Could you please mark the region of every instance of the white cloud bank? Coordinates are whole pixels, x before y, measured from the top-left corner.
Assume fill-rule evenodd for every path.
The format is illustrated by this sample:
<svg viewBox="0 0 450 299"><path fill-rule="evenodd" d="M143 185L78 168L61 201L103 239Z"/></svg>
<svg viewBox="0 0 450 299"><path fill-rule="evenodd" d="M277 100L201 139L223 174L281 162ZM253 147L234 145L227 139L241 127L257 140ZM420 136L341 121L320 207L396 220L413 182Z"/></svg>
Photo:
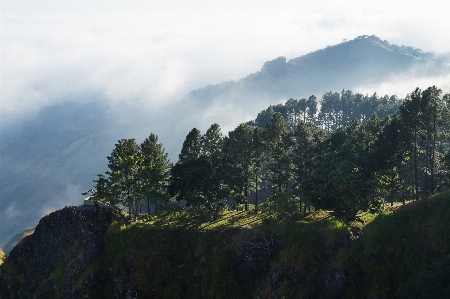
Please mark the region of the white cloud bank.
<svg viewBox="0 0 450 299"><path fill-rule="evenodd" d="M450 53L450 2L376 2L230 1L0 1L1 32L0 75L0 127L30 117L43 106L69 100L88 101L99 99L117 103L129 102L136 106L147 107L154 112L181 101L184 95L191 90L231 79L236 80L259 70L265 61L284 56L290 59L360 35L373 34L398 45L407 45L438 53ZM231 127L247 119L255 111L240 111L224 126ZM402 95L412 90L416 84L403 87L393 85L391 93ZM213 109L204 114L208 120L221 113L221 109ZM225 107L233 112L233 107Z"/></svg>

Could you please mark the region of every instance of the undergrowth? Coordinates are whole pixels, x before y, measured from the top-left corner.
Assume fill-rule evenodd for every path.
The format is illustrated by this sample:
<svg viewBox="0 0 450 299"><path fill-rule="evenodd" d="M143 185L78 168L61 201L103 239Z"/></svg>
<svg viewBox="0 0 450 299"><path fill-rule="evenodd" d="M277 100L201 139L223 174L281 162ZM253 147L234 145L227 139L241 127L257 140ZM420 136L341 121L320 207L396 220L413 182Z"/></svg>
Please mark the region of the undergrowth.
<svg viewBox="0 0 450 299"><path fill-rule="evenodd" d="M114 221L109 227L105 240L105 251L86 274L95 277L96 283L87 290L91 298L124 298L137 295L132 290L138 290L141 297L152 298L324 298L327 281L334 272L344 276L344 291L338 296L345 298L445 298L450 280L450 193L441 193L427 200L389 207L379 214L359 213L359 222L345 223L333 217L326 211L314 211L310 213L302 213L296 210L289 212L256 213L251 205L249 211L222 211L214 220L207 212L193 209L161 214L157 216L141 216L137 221L126 224L119 220ZM255 246L259 243L269 243L270 253L264 261L268 264L256 272L247 271L242 260L259 260L258 251L267 248ZM21 271L8 266L7 260L2 269L13 274L18 281ZM61 294L62 279L58 279L56 293Z"/></svg>
<svg viewBox="0 0 450 299"><path fill-rule="evenodd" d="M4 262L5 256L4 252L0 249L0 264L1 266Z"/></svg>

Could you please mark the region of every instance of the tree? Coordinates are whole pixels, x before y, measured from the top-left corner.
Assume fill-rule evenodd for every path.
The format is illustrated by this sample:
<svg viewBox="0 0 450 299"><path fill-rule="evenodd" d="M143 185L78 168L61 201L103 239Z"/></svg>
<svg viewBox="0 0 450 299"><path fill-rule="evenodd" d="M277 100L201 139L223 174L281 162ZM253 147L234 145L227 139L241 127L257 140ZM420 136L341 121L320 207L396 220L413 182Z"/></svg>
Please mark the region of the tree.
<svg viewBox="0 0 450 299"><path fill-rule="evenodd" d="M201 158L205 160L209 165L210 172L205 172L206 178L203 188L203 193L205 197L205 205L215 219L219 211L222 209L230 195L230 191L228 185L225 184L226 176L224 165L223 150L223 136L220 127L217 123L213 123L208 129L202 137L202 143L203 149Z"/></svg>
<svg viewBox="0 0 450 299"><path fill-rule="evenodd" d="M381 196L389 194L393 204L394 194L402 192L402 201L405 201L404 186L404 179L402 175L402 171L404 167L405 159L408 153L408 140L402 132L401 122L397 116L391 117L387 117L382 121L373 115L367 122L365 126L368 143L370 147L370 153L368 162L369 166L372 170L374 182L373 183L372 192L374 197Z"/></svg>
<svg viewBox="0 0 450 299"><path fill-rule="evenodd" d="M194 128L187 136L181 151L179 160L172 169L170 183L168 189L170 196L176 196L177 200L186 200L188 205L197 206L202 206L208 209L212 216L216 217L218 212L223 206L225 201L229 196L229 189L224 183L224 172L222 154L222 147L223 139L219 125L213 124L202 137L200 131Z"/></svg>
<svg viewBox="0 0 450 299"><path fill-rule="evenodd" d="M104 190L105 194L109 195L104 199L113 204L120 204L128 209L130 214L135 218L137 215L139 202L138 193L138 185L137 178L143 161L143 157L139 150L139 147L133 138L129 139L122 139L118 141L110 156L108 156L108 168L111 170L107 172L108 178L100 176L97 182L97 189Z"/></svg>
<svg viewBox="0 0 450 299"><path fill-rule="evenodd" d="M435 187L435 174L436 154L438 138L438 126L441 120L442 110L443 106L440 97L442 91L434 86L432 86L422 92L422 99L423 103L422 108L424 117L425 141L426 162L425 169L425 191L427 196L428 190L429 188L434 195Z"/></svg>
<svg viewBox="0 0 450 299"><path fill-rule="evenodd" d="M370 191L371 171L364 166L367 159L367 148L363 136L363 127L358 119L354 119L348 126L345 131L341 129L334 132L329 139L329 149L315 170L313 176L305 183L304 191L316 207L319 208L332 210L333 215L348 222L358 220L356 215L360 211L367 211L370 207L370 201L367 200Z"/></svg>
<svg viewBox="0 0 450 299"><path fill-rule="evenodd" d="M291 148L291 139L288 133L285 120L280 113L275 113L270 121L266 126L266 128L263 133L265 157L265 170L267 178L272 182L272 194L280 193L283 191L287 192L292 170L292 162L290 154Z"/></svg>
<svg viewBox="0 0 450 299"><path fill-rule="evenodd" d="M291 132L291 139L293 140L294 144L292 152L295 174L296 190L301 191L302 189L302 185L311 175L321 156L322 152L321 147L325 138L325 132L321 130L317 130L311 123L299 123L293 132ZM304 194L300 194L300 198L304 197Z"/></svg>
<svg viewBox="0 0 450 299"><path fill-rule="evenodd" d="M307 121L315 125L316 121L317 107L318 103L317 98L313 95L311 95L308 99L306 103L306 104L308 111L308 116Z"/></svg>
<svg viewBox="0 0 450 299"><path fill-rule="evenodd" d="M182 163L186 161L197 159L200 157L202 149L201 139L201 135L200 131L196 128L193 128L186 137L186 138L183 144L181 152L179 155L179 161Z"/></svg>
<svg viewBox="0 0 450 299"><path fill-rule="evenodd" d="M421 109L421 91L418 87L417 89L407 96L403 104L399 109L399 115L402 122L403 134L407 135L413 144L413 148L412 159L414 166L413 174L413 178L415 189L415 199L418 200L419 198L419 182L418 178L419 166L419 138L421 134L421 130L423 126L423 115Z"/></svg>
<svg viewBox="0 0 450 299"><path fill-rule="evenodd" d="M158 204L168 200L166 193L165 186L169 179L171 164L168 158L168 155L165 151L162 144L158 142L158 136L152 133L151 134L140 146L140 150L142 154L143 158L142 164L139 173L139 190L142 197L147 203L148 213L150 213L150 203L155 204L155 213L158 214Z"/></svg>
<svg viewBox="0 0 450 299"><path fill-rule="evenodd" d="M188 205L192 205L196 206L202 204L201 195L201 187L202 183L200 179L202 175L202 170L208 167L199 161L202 150L201 145L201 133L197 128L193 128L187 135L182 147L181 152L179 155L179 161L174 166L171 171L170 179L170 183L168 187L168 192L170 196L176 196L177 201L186 200Z"/></svg>
<svg viewBox="0 0 450 299"><path fill-rule="evenodd" d="M245 211L248 211L248 201L249 193L252 188L251 182L253 177L255 165L255 150L254 131L252 127L245 123L242 123L234 130L229 133L228 137L225 137L223 151L225 161L228 168L226 179L226 181L230 187L234 192L235 198L240 202L245 203Z"/></svg>
<svg viewBox="0 0 450 299"><path fill-rule="evenodd" d="M253 128L253 142L252 146L254 150L253 155L254 162L253 166L253 173L252 175L254 179L253 181L253 185L255 189L255 215L258 210L258 187L262 176L262 172L264 161L264 142L262 134L262 130L258 127Z"/></svg>

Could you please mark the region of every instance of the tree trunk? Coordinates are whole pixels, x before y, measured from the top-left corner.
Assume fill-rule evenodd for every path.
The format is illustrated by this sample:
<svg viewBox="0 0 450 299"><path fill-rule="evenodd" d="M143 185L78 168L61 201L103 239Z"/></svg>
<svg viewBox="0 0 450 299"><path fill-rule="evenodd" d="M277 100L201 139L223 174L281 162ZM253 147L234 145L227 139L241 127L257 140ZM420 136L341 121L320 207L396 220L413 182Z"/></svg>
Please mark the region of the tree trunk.
<svg viewBox="0 0 450 299"><path fill-rule="evenodd" d="M424 180L425 198L428 198L428 170L429 160L430 142L430 138L431 138L429 133L428 132L426 137L425 154L425 167Z"/></svg>
<svg viewBox="0 0 450 299"><path fill-rule="evenodd" d="M258 197L258 183L257 174L255 177L255 214L257 213Z"/></svg>
<svg viewBox="0 0 450 299"><path fill-rule="evenodd" d="M436 141L437 134L436 123L436 115L434 115L433 120L433 139L431 151L430 163L431 189L432 195L436 194L435 193L434 180L434 165L435 161Z"/></svg>
<svg viewBox="0 0 450 299"><path fill-rule="evenodd" d="M415 193L415 200L419 201L418 184L418 174L417 147L417 125L414 130L414 175Z"/></svg>
<svg viewBox="0 0 450 299"><path fill-rule="evenodd" d="M248 209L248 179L245 184L245 189L244 193L245 199L245 210L247 213Z"/></svg>

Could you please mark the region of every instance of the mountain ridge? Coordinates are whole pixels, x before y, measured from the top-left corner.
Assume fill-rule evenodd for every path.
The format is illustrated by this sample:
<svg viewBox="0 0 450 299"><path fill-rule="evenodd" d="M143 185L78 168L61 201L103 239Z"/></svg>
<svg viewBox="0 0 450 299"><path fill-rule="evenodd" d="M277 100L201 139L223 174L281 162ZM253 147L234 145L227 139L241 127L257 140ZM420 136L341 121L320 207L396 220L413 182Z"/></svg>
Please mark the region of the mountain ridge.
<svg viewBox="0 0 450 299"><path fill-rule="evenodd" d="M153 123L133 119L137 113L124 113L105 104L97 103L80 104L76 103L61 103L43 109L35 120L27 122L18 133L0 145L0 166L3 170L0 175L0 245L4 244L14 235L28 227L35 225L41 215L53 209L81 201L80 193L85 190L91 188L97 173L102 173L106 167L106 159L118 139L129 136L138 129L161 135ZM172 111L157 121L163 121L163 125L172 139L177 139L176 146L167 150L175 156L185 136L190 129L198 126L196 114L204 112L218 101L225 101L233 109L239 108L245 111L254 111L254 117L263 109L283 98L307 97L315 93L319 99L323 91L349 89L368 80L375 83L387 76L385 71L406 72L413 66L430 68L429 72L446 69L443 63L435 56L410 47L397 47L373 36L358 38L286 61L283 56L264 63L259 72L251 74L237 81L230 81L191 91L185 101L176 104L170 109L177 109L178 114ZM183 122L183 116L189 114L194 115L191 122ZM397 57L401 57L400 62L394 64L388 62ZM363 51L365 47L378 50L371 54L367 51ZM388 58L377 61L375 57L384 57L385 53ZM345 50L347 46L353 48L353 52ZM348 62L360 57L359 62ZM351 66L343 69L338 65ZM400 54L402 50L409 55ZM342 61L337 57L344 57ZM360 53L352 56L351 53Z"/></svg>
<svg viewBox="0 0 450 299"><path fill-rule="evenodd" d="M323 211L304 214L298 211L291 213L258 214L232 211L225 212L218 221L204 223L195 218L169 217L158 224L148 222L124 223L111 211L92 206L66 207L43 217L33 233L25 237L11 252L0 269L0 298L196 298L324 298L328 299L349 298L445 298L450 280L449 240L450 202L448 192L438 194L429 199L394 207L377 215L363 214L366 223L349 225L341 222Z"/></svg>
<svg viewBox="0 0 450 299"><path fill-rule="evenodd" d="M287 97L306 96L319 92L307 87L317 80L323 80L322 85L328 86L333 85L337 87L330 87L322 92L329 90L351 89L356 81L360 85L369 81L375 81L388 76L401 70L406 70L419 62L432 67L432 71L442 71L437 65L443 61L433 54L409 47L390 44L373 35L371 36L363 35L352 40L343 42L337 45L328 47L288 60L283 56L265 62L260 70L236 81L228 81L190 91L189 96L203 103L208 98L213 98L224 92L232 93L226 89L236 89L244 94L256 88L264 92L275 91L277 95ZM347 80L339 83L340 87L331 82L336 79L331 76L343 73L347 75L353 72L358 72L358 77L352 76ZM346 67L347 62L354 62L350 67Z"/></svg>

